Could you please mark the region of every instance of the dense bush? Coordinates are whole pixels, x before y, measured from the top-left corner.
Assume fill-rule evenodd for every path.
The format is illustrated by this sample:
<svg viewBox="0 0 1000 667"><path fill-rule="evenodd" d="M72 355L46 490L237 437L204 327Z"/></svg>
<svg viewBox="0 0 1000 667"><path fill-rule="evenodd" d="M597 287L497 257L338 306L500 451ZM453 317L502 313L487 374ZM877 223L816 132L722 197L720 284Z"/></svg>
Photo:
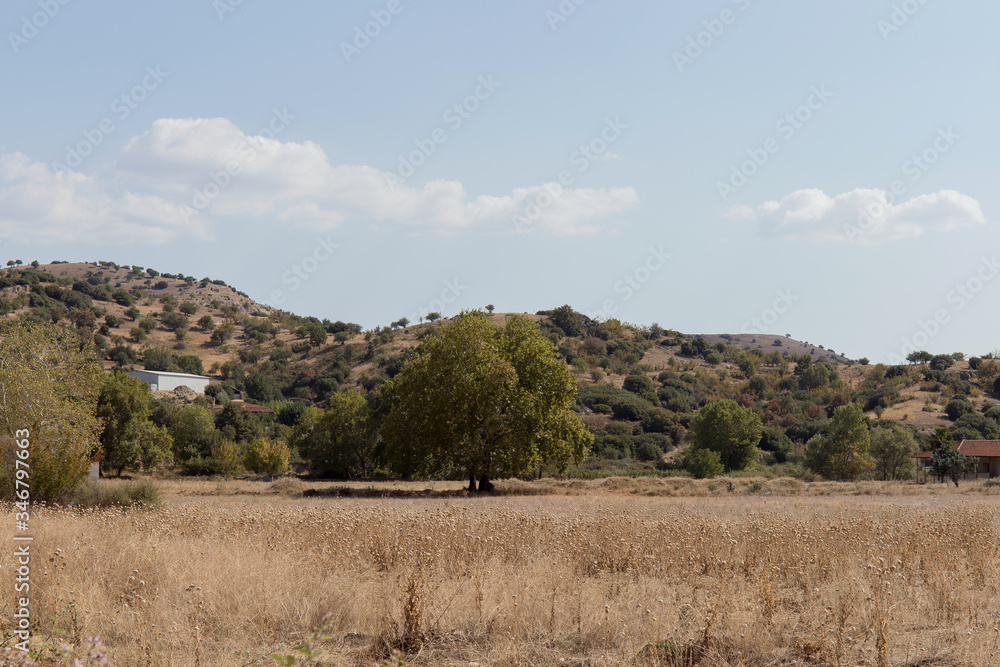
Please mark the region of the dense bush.
<svg viewBox="0 0 1000 667"><path fill-rule="evenodd" d="M959 397L954 397L947 404L944 411L948 418L955 422L963 415L976 412L973 404L965 398Z"/></svg>

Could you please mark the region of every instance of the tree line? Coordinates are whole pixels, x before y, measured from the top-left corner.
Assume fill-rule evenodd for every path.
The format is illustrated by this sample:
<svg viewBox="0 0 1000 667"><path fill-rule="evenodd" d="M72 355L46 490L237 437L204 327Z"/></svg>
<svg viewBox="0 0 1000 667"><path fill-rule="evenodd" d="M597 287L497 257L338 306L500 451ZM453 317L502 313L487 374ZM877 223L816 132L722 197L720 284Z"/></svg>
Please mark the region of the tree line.
<svg viewBox="0 0 1000 667"><path fill-rule="evenodd" d="M582 462L593 439L574 412L577 382L555 347L527 317L511 316L503 327L492 324L482 311L465 312L425 339L398 376L367 395L356 389L333 395L325 409L288 404L269 425L231 401L214 415L205 404L181 406L152 400L148 384L121 372L104 375L93 351L73 330L53 324L7 322L0 329L0 449L5 464L12 464L12 433L32 424L35 470L32 479L35 500L56 500L84 477L91 461L98 460L109 474L175 465L190 473L236 474L241 468L267 474L283 472L295 455L301 456L315 473L342 476L388 474L407 476L461 476L470 481L469 490L489 491L495 478L524 474L545 463L563 469ZM0 483L0 495L9 491Z"/></svg>

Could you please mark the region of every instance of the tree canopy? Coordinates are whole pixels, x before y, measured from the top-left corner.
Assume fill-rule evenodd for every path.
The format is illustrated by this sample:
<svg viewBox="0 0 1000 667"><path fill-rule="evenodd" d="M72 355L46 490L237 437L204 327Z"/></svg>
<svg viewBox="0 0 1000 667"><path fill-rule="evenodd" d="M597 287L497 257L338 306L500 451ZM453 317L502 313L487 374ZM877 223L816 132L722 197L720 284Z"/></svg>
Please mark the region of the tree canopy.
<svg viewBox="0 0 1000 667"><path fill-rule="evenodd" d="M807 444L807 465L813 471L831 479L855 479L863 472L870 469L874 463L869 452L870 446L870 432L864 413L859 405L853 403L835 408L833 417L826 427L825 432L814 437Z"/></svg>
<svg viewBox="0 0 1000 667"><path fill-rule="evenodd" d="M303 429L305 434L299 446L310 467L312 473L319 476L341 478L368 477L374 472L378 462L377 451L377 426L372 412L365 397L360 391L354 389L331 395L327 410L320 415L312 411Z"/></svg>
<svg viewBox="0 0 1000 667"><path fill-rule="evenodd" d="M740 406L734 401L726 399L707 404L692 421L691 428L694 435L693 448L698 449L706 449L718 452L720 460L726 471L741 470L745 468L756 459L759 453L757 446L761 438L763 426L759 416L750 409Z"/></svg>
<svg viewBox="0 0 1000 667"><path fill-rule="evenodd" d="M0 498L12 498L14 490L13 468L15 433L30 431L30 496L32 501L57 501L86 476L92 457L99 449L100 422L95 415L102 371L90 347L82 345L76 332L53 324L28 324L18 322L0 324L0 456L5 470L0 477Z"/></svg>
<svg viewBox="0 0 1000 667"><path fill-rule="evenodd" d="M390 444L395 466L405 474L461 471L470 481L469 489L487 491L498 476L524 474L540 463L552 463L564 471L572 463L580 464L589 451L593 438L571 409L576 397L576 381L565 362L535 323L523 316L511 316L502 328L492 324L481 310L461 314L424 340L402 371L380 389L388 411L381 432Z"/></svg>
<svg viewBox="0 0 1000 667"><path fill-rule="evenodd" d="M959 485L959 478L969 473L975 472L978 464L978 458L964 456L954 445L945 444L934 450L929 462L930 467L935 475L939 477L949 477L957 488Z"/></svg>
<svg viewBox="0 0 1000 667"><path fill-rule="evenodd" d="M125 468L133 468L141 465L142 451L140 437L143 433L143 425L148 419L150 412L149 404L151 395L149 384L136 377L132 377L121 371L117 371L106 378L100 392L97 405L97 415L103 426L100 436L100 441L103 452L102 464L115 471L120 476Z"/></svg>
<svg viewBox="0 0 1000 667"><path fill-rule="evenodd" d="M915 465L912 455L919 450L912 431L892 422L892 424L877 426L871 430L870 439L870 453L875 463L876 469L883 480L902 479L912 478Z"/></svg>

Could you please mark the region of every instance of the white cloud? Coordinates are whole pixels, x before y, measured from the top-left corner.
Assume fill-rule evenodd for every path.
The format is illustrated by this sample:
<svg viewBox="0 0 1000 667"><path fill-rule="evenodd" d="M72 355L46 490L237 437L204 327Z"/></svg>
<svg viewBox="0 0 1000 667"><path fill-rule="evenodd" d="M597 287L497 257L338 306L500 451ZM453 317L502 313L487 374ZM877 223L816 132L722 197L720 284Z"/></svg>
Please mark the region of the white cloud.
<svg viewBox="0 0 1000 667"><path fill-rule="evenodd" d="M728 217L735 219L756 220L761 236L819 243L830 242L849 242L863 245L921 236L928 231L946 232L986 224L986 219L977 200L954 190L946 190L917 196L904 202L894 203L883 189L858 189L832 197L817 189L806 189L794 192L779 201L768 201L757 207L737 206L729 210Z"/></svg>
<svg viewBox="0 0 1000 667"><path fill-rule="evenodd" d="M165 242L182 232L204 237L204 229L183 217L183 207L157 196L127 192L116 194L93 178L79 173L54 171L47 165L37 162L20 153L0 154L0 231L11 239L37 241Z"/></svg>
<svg viewBox="0 0 1000 667"><path fill-rule="evenodd" d="M298 143L248 136L226 119L163 119L155 122L151 130L132 140L123 152L121 166L133 177L153 185L164 192L203 190L211 180L208 175L240 171L206 209L214 215L252 214L260 217L277 213L280 220L328 227L355 216L409 228L449 232L472 228L511 229L510 217L541 191L542 185L516 190L508 195L471 197L459 181L436 180L417 188L402 183L386 172L364 165L331 165L322 149L312 142ZM597 229L593 222L635 207L638 197L632 188L609 189L567 189L537 220L537 227L561 234L589 233Z"/></svg>
<svg viewBox="0 0 1000 667"><path fill-rule="evenodd" d="M420 231L449 232L473 229L514 232L511 216L519 212L544 189L541 184L500 195L469 195L460 181L436 180L417 188L394 181L388 173L365 165L331 165L323 149L313 142L284 142L279 139L247 135L226 118L207 119L159 119L146 132L128 141L115 162L98 177L71 171L57 172L20 154L0 155L0 231L31 239L164 242L183 232L202 236L221 220L231 216L249 216L325 231L355 218ZM605 189L567 189L539 214L531 227L557 234L582 234L600 231L600 221L633 208L639 199L632 187Z"/></svg>

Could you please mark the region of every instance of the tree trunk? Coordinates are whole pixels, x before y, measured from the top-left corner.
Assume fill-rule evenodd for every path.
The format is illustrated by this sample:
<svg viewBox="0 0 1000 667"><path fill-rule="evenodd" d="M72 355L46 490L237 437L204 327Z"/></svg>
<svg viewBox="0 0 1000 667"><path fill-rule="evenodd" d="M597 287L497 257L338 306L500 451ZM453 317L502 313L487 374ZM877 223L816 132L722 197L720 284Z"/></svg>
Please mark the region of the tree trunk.
<svg viewBox="0 0 1000 667"><path fill-rule="evenodd" d="M481 493L492 492L495 488L489 479L487 475L484 474L481 478L479 482L479 492Z"/></svg>
<svg viewBox="0 0 1000 667"><path fill-rule="evenodd" d="M469 482L468 491L470 493L474 493L477 491L476 484L476 480L474 476L470 474L470 478Z"/></svg>

